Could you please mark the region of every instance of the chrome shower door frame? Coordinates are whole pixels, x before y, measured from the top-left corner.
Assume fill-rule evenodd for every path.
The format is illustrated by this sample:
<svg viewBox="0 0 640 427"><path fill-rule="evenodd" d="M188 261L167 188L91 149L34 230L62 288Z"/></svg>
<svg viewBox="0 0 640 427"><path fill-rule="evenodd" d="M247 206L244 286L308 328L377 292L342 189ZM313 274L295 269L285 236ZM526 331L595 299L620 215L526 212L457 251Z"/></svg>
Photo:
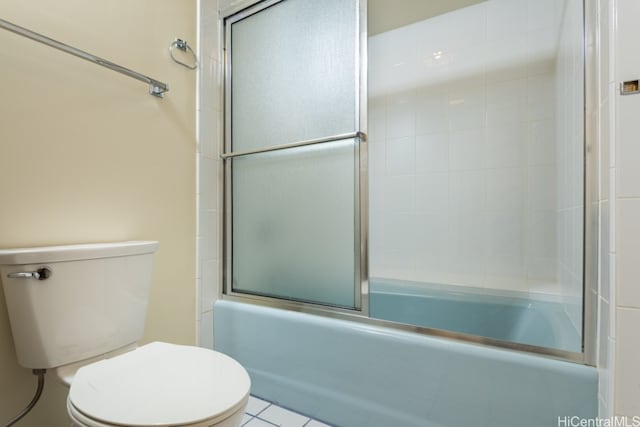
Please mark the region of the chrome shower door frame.
<svg viewBox="0 0 640 427"><path fill-rule="evenodd" d="M366 0L353 0L356 6L355 41L355 132L330 136L269 147L264 149L232 153L231 87L232 81L232 51L231 28L232 24L277 4L285 0L248 0L237 3L226 9L220 11L220 25L223 30L224 73L224 143L221 157L224 169L223 198L223 265L220 292L220 297L232 298L301 311L328 313L334 312L365 317L369 317L368 258L368 177L367 116L367 72L366 63L367 41L366 16ZM235 157L354 138L355 156L354 238L354 309L330 306L308 302L236 292L232 288L232 159Z"/></svg>
<svg viewBox="0 0 640 427"><path fill-rule="evenodd" d="M583 1L584 79L584 159L583 286L582 352L573 352L504 341L467 334L369 318L368 244L369 228L369 210L368 145L366 140L367 124L367 0L358 0L358 31L356 68L359 91L356 97L356 126L358 154L356 158L358 175L356 192L356 241L360 243L356 255L356 300L360 302L356 310L233 292L231 285L231 171L231 119L230 114L231 64L228 57L231 51L229 34L230 30L229 20L232 16L241 19L284 0L244 0L233 4L220 12L219 18L223 36L221 41L224 61L224 93L222 109L224 118L223 149L224 180L220 188L223 194L223 236L221 245L224 267L219 274L222 285L219 290L219 298L358 322L367 325L385 326L397 330L533 354L554 359L595 366L597 353L596 344L598 269L598 232L592 225L599 223L598 196L599 150L595 149L600 142L597 130L589 125L587 113L597 107L594 103L597 88L597 71L589 66L595 64L597 46L586 41L595 38L597 25L593 2Z"/></svg>

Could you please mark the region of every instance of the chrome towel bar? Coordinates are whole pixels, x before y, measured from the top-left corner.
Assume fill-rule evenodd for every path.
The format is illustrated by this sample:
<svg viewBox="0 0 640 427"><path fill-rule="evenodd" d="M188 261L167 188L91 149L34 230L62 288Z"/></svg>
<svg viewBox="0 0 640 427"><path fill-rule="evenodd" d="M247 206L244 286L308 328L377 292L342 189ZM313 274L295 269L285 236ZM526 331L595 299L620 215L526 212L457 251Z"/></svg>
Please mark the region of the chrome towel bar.
<svg viewBox="0 0 640 427"><path fill-rule="evenodd" d="M4 29L57 49L107 68L120 73L149 84L149 93L157 97L163 97L163 93L169 90L168 84L164 83L132 70L68 45L48 37L2 19L0 19L0 28Z"/></svg>

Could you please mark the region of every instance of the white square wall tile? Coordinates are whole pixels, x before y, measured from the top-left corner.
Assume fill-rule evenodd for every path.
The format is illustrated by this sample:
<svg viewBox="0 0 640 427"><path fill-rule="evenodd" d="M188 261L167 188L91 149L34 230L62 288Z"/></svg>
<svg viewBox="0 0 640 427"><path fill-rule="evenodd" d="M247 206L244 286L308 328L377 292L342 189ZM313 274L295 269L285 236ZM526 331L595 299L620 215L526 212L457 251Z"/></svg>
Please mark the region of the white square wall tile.
<svg viewBox="0 0 640 427"><path fill-rule="evenodd" d="M515 36L520 35L527 22L526 17L527 8L526 0L494 0L486 3L487 37L489 40L502 38L506 36Z"/></svg>
<svg viewBox="0 0 640 427"><path fill-rule="evenodd" d="M485 153L485 133L483 129L468 130L455 132L450 133L449 146L449 165L451 170L467 170L478 169L482 166L480 162Z"/></svg>
<svg viewBox="0 0 640 427"><path fill-rule="evenodd" d="M445 213L435 215L431 214L417 215L414 230L416 242L416 254L422 262L425 258L420 255L427 255L430 261L434 258L442 258L445 254L449 237L449 216Z"/></svg>
<svg viewBox="0 0 640 427"><path fill-rule="evenodd" d="M600 258L601 258L599 271L600 277L600 286L599 291L600 295L608 301L611 301L611 287L609 271L610 269L610 242L609 203L607 202L600 202L600 233L599 237L600 251Z"/></svg>
<svg viewBox="0 0 640 427"><path fill-rule="evenodd" d="M367 109L368 119L367 123L368 127L368 140L384 141L386 138L386 99L383 97L373 99L369 99Z"/></svg>
<svg viewBox="0 0 640 427"><path fill-rule="evenodd" d="M498 82L502 82L526 77L527 69L527 39L525 35L520 34L512 37L501 37L490 41L487 45L489 49L486 52L488 68L485 78L487 83Z"/></svg>
<svg viewBox="0 0 640 427"><path fill-rule="evenodd" d="M616 195L619 197L640 197L640 159L640 144L638 144L638 138L637 119L640 115L640 99L633 96L618 96L618 109L617 113L618 131L616 141L616 167L617 171L616 184Z"/></svg>
<svg viewBox="0 0 640 427"><path fill-rule="evenodd" d="M468 171L458 171L450 173L449 178L449 210L451 215L462 215L466 217L471 217L475 216L481 212L485 202L485 174L479 170L472 170Z"/></svg>
<svg viewBox="0 0 640 427"><path fill-rule="evenodd" d="M630 416L640 414L640 362L640 342L637 338L638 325L640 325L640 309L617 308L617 326L615 374L615 413Z"/></svg>
<svg viewBox="0 0 640 427"><path fill-rule="evenodd" d="M386 123L387 139L399 138L415 135L415 97L411 94L401 94L388 97Z"/></svg>
<svg viewBox="0 0 640 427"><path fill-rule="evenodd" d="M220 147L220 130L219 123L220 119L218 111L207 108L199 111L199 122L198 143L199 153L208 158L217 159L219 155Z"/></svg>
<svg viewBox="0 0 640 427"><path fill-rule="evenodd" d="M538 210L556 210L556 192L558 191L556 187L556 168L552 166L532 166L528 168L528 208Z"/></svg>
<svg viewBox="0 0 640 427"><path fill-rule="evenodd" d="M609 83L609 97L607 117L610 122L608 138L609 150L609 168L615 168L616 164L616 139L617 127L615 122L616 120L617 96L618 92L618 85L617 81Z"/></svg>
<svg viewBox="0 0 640 427"><path fill-rule="evenodd" d="M522 137L525 133L526 127L522 122L506 122L505 123L493 124L487 126L486 133L486 144L482 160L482 165L486 168L497 168L520 167L525 161L524 153L525 155L526 140Z"/></svg>
<svg viewBox="0 0 640 427"><path fill-rule="evenodd" d="M448 109L449 129L453 131L458 131L481 128L485 125L486 109L486 96L484 82L479 82L473 78L466 81L458 81L449 85L448 94Z"/></svg>
<svg viewBox="0 0 640 427"><path fill-rule="evenodd" d="M527 78L527 116L529 120L552 119L555 109L555 80L552 74L541 74Z"/></svg>
<svg viewBox="0 0 640 427"><path fill-rule="evenodd" d="M418 135L415 138L415 169L417 174L439 171L447 171L449 166L449 138L447 133L432 133L428 134Z"/></svg>
<svg viewBox="0 0 640 427"><path fill-rule="evenodd" d="M598 389L599 399L601 402L601 409L604 409L604 412L599 412L599 417L606 417L611 415L613 408L613 361L606 368L598 367L598 382L599 384ZM604 346L608 348L606 349L610 358L613 358L613 348L616 343L606 338Z"/></svg>
<svg viewBox="0 0 640 427"><path fill-rule="evenodd" d="M616 278L617 282L616 287L616 297L617 305L632 307L640 307L640 265L638 261L640 257L640 199L618 199L616 209L617 218L616 225L616 264L617 271Z"/></svg>
<svg viewBox="0 0 640 427"><path fill-rule="evenodd" d="M417 237L415 232L417 217L414 213L391 213L382 217L380 223L383 231L380 233L382 240L378 243L383 245L384 250L393 251L400 251L409 255L414 251Z"/></svg>
<svg viewBox="0 0 640 427"><path fill-rule="evenodd" d="M386 168L387 174L391 176L413 174L415 173L415 142L413 136L394 139L387 139L386 150Z"/></svg>
<svg viewBox="0 0 640 427"><path fill-rule="evenodd" d="M215 211L199 211L198 220L198 231L197 236L201 239L199 243L199 251L200 261L206 261L215 259L218 257L219 247L219 242L218 238L219 234L218 213Z"/></svg>
<svg viewBox="0 0 640 427"><path fill-rule="evenodd" d="M526 184L526 175L521 168L502 168L496 169L486 170L484 174L486 187L485 210L489 212L513 215L518 214L523 216L523 207Z"/></svg>
<svg viewBox="0 0 640 427"><path fill-rule="evenodd" d="M202 273L200 289L200 311L203 312L211 311L218 295L219 283L218 284L219 278L219 260L207 260L200 263L202 264L201 271Z"/></svg>
<svg viewBox="0 0 640 427"><path fill-rule="evenodd" d="M480 215L456 215L449 218L450 229L449 238L447 245L450 252L457 264L463 264L468 261L470 270L475 270L479 263L483 261L486 251L486 235L484 227L485 223L485 218Z"/></svg>
<svg viewBox="0 0 640 427"><path fill-rule="evenodd" d="M637 20L640 15L640 3L636 0L616 0L617 12L615 16L617 20L617 30L615 39L618 45L615 48L617 52L623 52L628 54L620 54L616 55L617 75L617 80L634 79L640 74L640 57L630 53L636 51L636 42L640 33L637 23Z"/></svg>
<svg viewBox="0 0 640 427"><path fill-rule="evenodd" d="M527 82L525 78L520 79L508 80L507 81L491 82L487 85L486 92L486 102L488 106L493 106L491 105L513 108L522 108L526 102L526 92L522 89L526 87Z"/></svg>
<svg viewBox="0 0 640 427"><path fill-rule="evenodd" d="M613 196L616 192L610 191L611 196L609 200L609 245L611 254L616 252L617 239L616 238L616 198ZM610 171L612 172L610 176L610 189L613 189L615 186L615 168L611 168ZM614 264L610 264L610 267L613 271L614 267ZM611 286L615 284L614 280L610 281Z"/></svg>
<svg viewBox="0 0 640 427"><path fill-rule="evenodd" d="M448 24L445 28L445 32L449 49L454 49L469 46L484 40L486 35L486 7L487 1L460 9L452 13L445 15L449 20Z"/></svg>
<svg viewBox="0 0 640 427"><path fill-rule="evenodd" d="M201 314L199 329L198 346L205 348L212 349L212 351L214 347L213 326L214 317L213 319L213 312L209 311Z"/></svg>
<svg viewBox="0 0 640 427"><path fill-rule="evenodd" d="M199 58L206 57L215 58L219 58L219 32L218 23L219 25L217 6L213 7L207 2L201 2L200 42L200 51Z"/></svg>
<svg viewBox="0 0 640 427"><path fill-rule="evenodd" d="M488 255L506 257L519 257L523 255L524 243L524 218L516 214L511 215L505 214L486 214L484 228L486 243L486 248Z"/></svg>
<svg viewBox="0 0 640 427"><path fill-rule="evenodd" d="M411 212L415 207L415 181L413 176L409 175L402 176L384 177L380 179L378 187L372 187L372 193L376 193L372 201L373 209L388 212Z"/></svg>
<svg viewBox="0 0 640 427"><path fill-rule="evenodd" d="M214 245L210 238L207 238L199 236L196 239L196 243L198 248L199 258L198 262L205 260L210 260L215 259L216 250L214 249Z"/></svg>
<svg viewBox="0 0 640 427"><path fill-rule="evenodd" d="M201 237L210 238L215 240L217 233L217 214L215 210L200 210L198 217L198 231L197 235Z"/></svg>
<svg viewBox="0 0 640 427"><path fill-rule="evenodd" d="M220 106L220 93L221 93L219 80L220 70L220 62L215 59L208 56L200 57L199 72L199 109L209 109L218 110Z"/></svg>
<svg viewBox="0 0 640 427"><path fill-rule="evenodd" d="M556 163L556 131L553 119L544 120L529 122L527 130L527 160L529 165L548 165Z"/></svg>
<svg viewBox="0 0 640 427"><path fill-rule="evenodd" d="M449 180L449 175L445 172L434 172L415 176L415 208L417 213L440 214L446 214L448 210Z"/></svg>
<svg viewBox="0 0 640 427"><path fill-rule="evenodd" d="M446 86L438 86L440 87L418 90L416 94L415 108L416 134L435 133L448 131L448 96Z"/></svg>
<svg viewBox="0 0 640 427"><path fill-rule="evenodd" d="M201 280L199 277L195 279L196 297L196 305L199 306L200 304L201 281ZM198 310L196 310L196 332L197 336L199 336L199 332L201 317L201 312Z"/></svg>
<svg viewBox="0 0 640 427"><path fill-rule="evenodd" d="M218 9L218 0L200 0L199 4L200 8L200 18L204 20L211 19L217 17Z"/></svg>
<svg viewBox="0 0 640 427"><path fill-rule="evenodd" d="M598 349L598 368L601 370L609 370L610 366L609 359L610 361L609 347L610 317L611 315L610 306L608 302L602 298L598 298L598 308L599 312L598 317L598 329L597 333Z"/></svg>
<svg viewBox="0 0 640 427"><path fill-rule="evenodd" d="M565 2L558 2L555 0L527 0L527 30L532 30L542 28L554 27L558 23L559 17L557 13L551 13L548 11L553 11L557 10L558 3L562 4Z"/></svg>
<svg viewBox="0 0 640 427"><path fill-rule="evenodd" d="M203 155L198 155L198 193L200 197L200 210L216 210L218 203L218 185L219 171L222 166L219 160L207 157Z"/></svg>

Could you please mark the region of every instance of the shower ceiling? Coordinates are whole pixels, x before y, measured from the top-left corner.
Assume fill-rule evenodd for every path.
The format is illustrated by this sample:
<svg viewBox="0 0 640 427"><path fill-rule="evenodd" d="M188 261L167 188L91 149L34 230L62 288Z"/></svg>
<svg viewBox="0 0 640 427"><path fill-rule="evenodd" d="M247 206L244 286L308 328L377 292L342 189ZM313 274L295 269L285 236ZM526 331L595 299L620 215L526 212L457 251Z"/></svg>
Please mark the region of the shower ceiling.
<svg viewBox="0 0 640 427"><path fill-rule="evenodd" d="M369 36L384 32L430 18L431 17L469 6L475 4L480 3L485 0L372 0L368 0L368 32Z"/></svg>

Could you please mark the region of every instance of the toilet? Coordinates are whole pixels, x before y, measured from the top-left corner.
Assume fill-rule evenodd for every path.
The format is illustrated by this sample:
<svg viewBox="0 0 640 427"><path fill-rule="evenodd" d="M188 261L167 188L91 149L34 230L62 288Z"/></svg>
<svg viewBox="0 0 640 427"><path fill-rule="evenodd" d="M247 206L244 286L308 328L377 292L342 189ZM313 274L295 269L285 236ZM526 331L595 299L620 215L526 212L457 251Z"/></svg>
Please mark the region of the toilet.
<svg viewBox="0 0 640 427"><path fill-rule="evenodd" d="M151 277L153 255L159 246L157 241L133 241L131 242L71 245L0 250L0 272L18 361L24 368L45 369L54 373L58 380L69 387L66 409L74 426L84 427L134 426L139 427L153 426L236 427L240 425L249 396L250 380L246 370L236 361L224 354L203 348L159 342L137 346L143 335Z"/></svg>

